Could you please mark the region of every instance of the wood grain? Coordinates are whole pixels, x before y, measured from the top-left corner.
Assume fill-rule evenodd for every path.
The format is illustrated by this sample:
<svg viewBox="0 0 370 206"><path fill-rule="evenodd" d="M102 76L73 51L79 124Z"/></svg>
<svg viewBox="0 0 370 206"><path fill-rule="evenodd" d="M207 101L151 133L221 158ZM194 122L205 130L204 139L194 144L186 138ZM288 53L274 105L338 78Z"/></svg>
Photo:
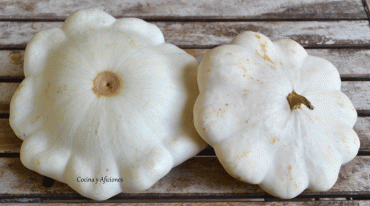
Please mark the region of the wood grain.
<svg viewBox="0 0 370 206"><path fill-rule="evenodd" d="M99 8L118 18L125 17L136 17L145 19L157 25L163 32L167 42L180 46L200 61L209 48L222 44L228 44L235 36L243 31L249 30L261 32L272 39L291 38L306 47L309 54L326 58L336 66L343 79L351 81L342 81L342 89L350 98L358 111L370 111L370 60L370 36L368 0L266 0L262 1L248 0L203 1L195 0L112 0L108 1L92 0L87 1L73 0L64 1L56 0L1 0L0 8L0 117L7 117L10 99L19 84L11 81L20 81L23 76L23 56L26 45L37 31L53 27L60 27L67 16L77 9ZM109 205L122 205L123 201L128 206L161 205L183 206L188 205L215 206L238 205L268 205L272 206L289 205L307 205L311 206L336 205L370 205L370 156L361 156L370 154L370 112L359 118L354 128L361 141L360 155L341 169L338 180L332 189L326 192L313 192L308 190L293 200L279 200L262 191L258 186L239 182L228 175L214 156L193 158L178 166L150 189L141 193L126 193L120 194L105 202ZM43 176L25 168L14 154L18 154L22 141L16 137L11 129L7 118L0 118L0 192L0 204L9 203L35 203L47 205L63 205L67 203L76 203L73 205L85 205L95 202L77 194L67 185L56 181L52 187L43 187ZM348 198L356 199L350 202ZM317 201L302 201L313 199ZM357 76L360 81L355 81Z"/></svg>
<svg viewBox="0 0 370 206"><path fill-rule="evenodd" d="M22 140L17 137L14 133L9 124L9 119L5 118L0 118L0 153L19 153L22 142Z"/></svg>
<svg viewBox="0 0 370 206"><path fill-rule="evenodd" d="M168 201L164 203L158 203L153 202L143 203L109 203L109 200L104 202L104 205L109 206L145 206L149 205L156 206L328 206L326 205L335 206L366 206L370 205L370 200L354 200L350 201L344 200L334 200L312 201L292 201L256 202L260 200L248 199L245 200L236 200L229 202L197 202L196 200L191 202L178 202L176 203ZM67 205L76 206L84 206L91 205L91 201L90 203L44 203L43 206L63 206ZM21 206L31 206L38 205L37 203L22 203ZM14 203L13 204L9 204L9 206L19 205Z"/></svg>
<svg viewBox="0 0 370 206"><path fill-rule="evenodd" d="M9 113L10 102L13 95L19 85L19 83L0 83L0 114Z"/></svg>
<svg viewBox="0 0 370 206"><path fill-rule="evenodd" d="M183 48L208 48L223 44L229 44L234 37L241 32L250 30L263 33L272 40L276 40L286 38L292 39L307 47L370 47L370 29L368 21L335 21L331 22L323 21L314 21L310 22L302 21L295 21L293 22L154 22L163 32L167 42L174 44ZM0 49L13 48L24 49L26 45L38 30L61 26L63 22L0 22Z"/></svg>
<svg viewBox="0 0 370 206"><path fill-rule="evenodd" d="M24 76L23 69L23 62L24 50L0 50L0 76Z"/></svg>
<svg viewBox="0 0 370 206"><path fill-rule="evenodd" d="M50 1L34 0L24 0L20 1L4 0L0 4L0 19L6 20L21 19L28 19L63 20L74 11L79 9L94 8L99 8L116 17L137 17L147 19L167 20L192 19L202 20L206 19L219 20L231 19L250 20L273 19L282 19L286 20L295 19L306 19L310 20L321 19L365 19L366 15L362 5L361 0L342 1L328 0L302 0L298 1L284 0L270 0L260 1L248 0L240 1L236 0L214 1L183 0L179 1L175 0L150 0L132 1L126 0L122 1L118 0L112 0L107 3L98 0L84 1L72 0L68 1L48 0Z"/></svg>
<svg viewBox="0 0 370 206"><path fill-rule="evenodd" d="M0 153L19 153L22 142L22 140L17 137L12 130L9 124L9 120L6 118L0 118ZM357 121L354 127L355 132L358 134L361 143L360 152L369 152L370 150L370 117L358 117ZM209 146L204 153L207 155L214 155L213 149Z"/></svg>
<svg viewBox="0 0 370 206"><path fill-rule="evenodd" d="M352 82L342 82L342 92L346 94L352 102L357 110L369 110L370 108L370 89L369 91L370 85L370 81L357 81Z"/></svg>
<svg viewBox="0 0 370 206"><path fill-rule="evenodd" d="M185 198L190 196L194 197L215 198L270 198L271 196L267 194L257 186L241 182L228 175L215 157L195 157L172 169L171 172L149 189L140 193L126 193L120 194L114 199L127 198L151 198L164 199L169 195L173 197L181 197ZM62 195L76 195L76 193L67 185L56 181L52 187L42 187L42 176L24 167L18 158L0 158L0 177L2 180L0 183L0 195L12 194L13 195L51 195L55 194ZM320 196L343 197L343 194L360 195L370 195L369 175L370 169L370 156L357 156L355 159L342 167L336 184L328 192L315 192L307 190L300 196L307 197ZM77 194L77 199L83 198Z"/></svg>
<svg viewBox="0 0 370 206"><path fill-rule="evenodd" d="M370 58L370 49L307 49L307 52L311 55L318 56L327 59L335 65L342 77L349 77L355 74L364 75L370 75L370 61L367 60ZM24 50L0 50L0 77L24 76L23 69L23 60ZM202 59L205 53L209 51L209 49L185 49L185 51L196 58L199 63Z"/></svg>
<svg viewBox="0 0 370 206"><path fill-rule="evenodd" d="M331 62L338 70L342 78L343 77L350 77L354 75L360 75L369 76L370 72L370 61L367 60L370 58L370 49L306 49L309 55L321 57ZM185 49L185 51L193 56L199 61L200 63L205 53L209 51L209 49ZM0 50L0 59L2 55L8 55L6 54L1 54ZM5 74L1 74L0 72L0 76ZM1 64L0 69L1 71Z"/></svg>

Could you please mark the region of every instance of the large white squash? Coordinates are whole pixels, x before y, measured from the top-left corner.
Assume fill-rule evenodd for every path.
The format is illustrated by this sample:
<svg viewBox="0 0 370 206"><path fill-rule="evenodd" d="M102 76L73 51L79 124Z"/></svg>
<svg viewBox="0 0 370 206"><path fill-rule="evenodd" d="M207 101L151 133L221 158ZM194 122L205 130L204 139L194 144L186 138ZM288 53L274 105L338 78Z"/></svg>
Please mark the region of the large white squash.
<svg viewBox="0 0 370 206"><path fill-rule="evenodd" d="M174 167L201 151L207 145L196 132L193 122L193 106L198 93L196 80L197 60L176 46L164 43L164 37L158 27L135 18L116 19L102 11L97 9L78 11L71 15L60 28L49 29L38 32L28 44L24 59L24 69L25 77L12 99L10 107L10 124L17 136L24 140L21 149L21 161L28 168L44 175L66 183L83 195L96 200L104 200L123 191L128 192L141 191L150 187L169 172Z"/></svg>
<svg viewBox="0 0 370 206"><path fill-rule="evenodd" d="M251 32L244 32L236 37L230 45L221 46L211 50L205 56L200 64L198 74L198 82L200 94L196 102L194 111L195 125L202 138L214 148L218 158L228 173L239 180L254 184L259 184L262 189L275 196L282 198L293 198L307 188L317 191L324 191L330 189L336 181L341 165L348 162L356 156L360 145L358 137L353 128L357 118L357 113L348 97L341 92L341 82L339 74L335 67L329 62L321 58L308 55L302 46L291 40L280 40L272 43L266 36L259 33Z"/></svg>

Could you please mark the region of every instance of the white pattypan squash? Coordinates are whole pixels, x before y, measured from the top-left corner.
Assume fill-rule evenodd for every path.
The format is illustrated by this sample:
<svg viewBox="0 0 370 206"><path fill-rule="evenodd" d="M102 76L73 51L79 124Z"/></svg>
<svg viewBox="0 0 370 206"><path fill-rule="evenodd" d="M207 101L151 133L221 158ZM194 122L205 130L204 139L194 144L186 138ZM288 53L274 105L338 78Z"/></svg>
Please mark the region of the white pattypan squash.
<svg viewBox="0 0 370 206"><path fill-rule="evenodd" d="M228 173L237 179L253 184L257 184L268 193L281 198L293 198L307 188L316 191L324 191L329 189L335 184L341 165L348 162L356 156L360 145L358 137L353 128L357 118L357 113L348 97L341 92L341 82L339 74L335 67L329 62L321 58L308 55L304 49L299 44L292 40L281 40L273 42L260 33L250 32L244 32L236 37L231 44L218 47L208 52L200 63L198 73L198 83L200 94L196 102L194 110L195 125L202 138L214 148L218 158Z"/></svg>
<svg viewBox="0 0 370 206"><path fill-rule="evenodd" d="M16 135L24 140L20 154L22 163L28 168L44 175L66 183L82 195L97 200L103 200L119 193L141 191L150 187L169 172L172 168L195 155L207 145L198 135L193 124L193 106L198 93L196 75L198 63L195 58L173 45L165 43L163 35L155 25L134 18L116 19L103 11L96 9L76 11L67 19L61 28L53 28L38 32L28 44L24 59L24 68L25 78L13 96L10 107L10 123Z"/></svg>

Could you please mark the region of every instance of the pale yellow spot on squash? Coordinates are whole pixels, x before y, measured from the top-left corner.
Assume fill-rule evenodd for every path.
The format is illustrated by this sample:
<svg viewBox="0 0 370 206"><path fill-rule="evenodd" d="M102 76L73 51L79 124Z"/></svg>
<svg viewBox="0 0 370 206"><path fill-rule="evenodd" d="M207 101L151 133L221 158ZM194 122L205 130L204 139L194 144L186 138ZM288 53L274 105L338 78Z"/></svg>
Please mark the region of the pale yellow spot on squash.
<svg viewBox="0 0 370 206"><path fill-rule="evenodd" d="M246 74L247 70L245 67L246 66L242 66L243 71L244 71Z"/></svg>
<svg viewBox="0 0 370 206"><path fill-rule="evenodd" d="M128 40L128 44L132 47L134 47L132 48L136 47L136 43L134 39L130 37Z"/></svg>
<svg viewBox="0 0 370 206"><path fill-rule="evenodd" d="M267 48L266 44L268 43L264 42L266 43L262 43L260 44L262 52L263 52L263 55L260 54L257 49L255 50L256 54L264 59L264 60L269 62L273 64L274 66L275 64L267 54L267 51L266 46Z"/></svg>
<svg viewBox="0 0 370 206"><path fill-rule="evenodd" d="M99 131L98 131L100 126L100 122L99 121L96 129L95 132L96 136L97 135Z"/></svg>
<svg viewBox="0 0 370 206"><path fill-rule="evenodd" d="M289 176L292 181L294 179L291 173L292 172L291 169L292 171L292 166L290 165L289 164L287 168L288 170L288 178Z"/></svg>
<svg viewBox="0 0 370 206"><path fill-rule="evenodd" d="M235 157L238 159L244 158L252 152L250 151L245 151L247 152L243 152L240 156L238 155Z"/></svg>
<svg viewBox="0 0 370 206"><path fill-rule="evenodd" d="M273 65L268 65L271 69L275 69L277 68Z"/></svg>
<svg viewBox="0 0 370 206"><path fill-rule="evenodd" d="M247 96L247 92L250 92L248 90L244 90L243 95L242 93L242 97L246 97ZM235 106L235 105L234 104L234 106Z"/></svg>
<svg viewBox="0 0 370 206"><path fill-rule="evenodd" d="M273 137L271 143L272 141L272 145L273 144L280 140L279 138L275 137Z"/></svg>

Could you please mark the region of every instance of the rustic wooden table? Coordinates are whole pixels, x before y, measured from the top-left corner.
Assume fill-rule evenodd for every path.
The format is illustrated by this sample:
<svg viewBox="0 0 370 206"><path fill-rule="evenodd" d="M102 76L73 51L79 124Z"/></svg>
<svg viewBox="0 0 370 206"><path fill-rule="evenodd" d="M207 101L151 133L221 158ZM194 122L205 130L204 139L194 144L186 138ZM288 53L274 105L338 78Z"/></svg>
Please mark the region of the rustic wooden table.
<svg viewBox="0 0 370 206"><path fill-rule="evenodd" d="M284 38L290 38L302 44L310 54L326 58L338 68L342 78L342 89L352 100L358 112L359 117L355 127L361 141L361 146L358 156L348 164L342 166L338 181L331 190L324 192L306 191L293 200L280 200L269 195L256 186L239 182L228 175L217 160L212 149L207 149L197 156L175 168L154 186L145 192L129 194L120 194L105 202L113 204L128 202L132 205L149 203L179 205L242 205L246 204L259 205L370 205L370 58L370 26L367 0L302 0L298 1L286 0L265 0L261 1L245 0L204 1L194 0L143 0L137 1L111 0L103 3L99 0L84 1L72 0L65 1L59 0L27 0L23 1L11 0L0 0L0 203L53 203L60 205L67 203L89 203L93 201L79 195L65 184L44 177L25 168L20 162L19 153L21 142L12 131L8 123L10 98L24 77L22 66L24 50L31 37L39 30L54 27L60 27L67 16L77 9L99 8L118 18L125 17L138 17L156 24L163 32L167 42L172 43L184 49L200 61L202 57L209 49L221 44L227 44L239 33L246 30L262 32L273 40Z"/></svg>

